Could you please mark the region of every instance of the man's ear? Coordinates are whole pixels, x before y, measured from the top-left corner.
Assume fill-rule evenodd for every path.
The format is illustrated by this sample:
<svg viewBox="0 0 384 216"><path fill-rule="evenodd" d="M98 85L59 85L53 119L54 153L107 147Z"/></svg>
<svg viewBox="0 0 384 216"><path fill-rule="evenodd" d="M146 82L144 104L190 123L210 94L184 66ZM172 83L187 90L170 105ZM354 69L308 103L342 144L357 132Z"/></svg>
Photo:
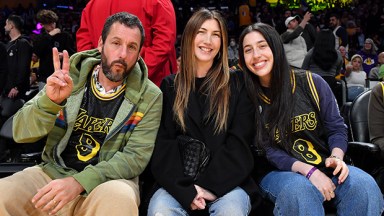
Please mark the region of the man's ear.
<svg viewBox="0 0 384 216"><path fill-rule="evenodd" d="M97 48L101 54L103 45L102 37L100 35L98 42L98 47Z"/></svg>

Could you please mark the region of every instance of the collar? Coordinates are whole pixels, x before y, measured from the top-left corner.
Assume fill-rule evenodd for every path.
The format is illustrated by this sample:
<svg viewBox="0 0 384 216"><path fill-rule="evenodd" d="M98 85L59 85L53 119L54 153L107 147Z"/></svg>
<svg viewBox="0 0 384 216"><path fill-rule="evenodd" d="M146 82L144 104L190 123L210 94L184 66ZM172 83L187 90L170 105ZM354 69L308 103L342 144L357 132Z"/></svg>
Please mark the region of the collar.
<svg viewBox="0 0 384 216"><path fill-rule="evenodd" d="M108 91L106 91L104 87L102 85L98 80L98 76L100 71L100 65L96 65L98 66L95 66L92 76L92 81L94 85L96 90L101 94L107 95L110 94L114 94L123 88L125 88L126 84L126 80L124 80L122 84Z"/></svg>

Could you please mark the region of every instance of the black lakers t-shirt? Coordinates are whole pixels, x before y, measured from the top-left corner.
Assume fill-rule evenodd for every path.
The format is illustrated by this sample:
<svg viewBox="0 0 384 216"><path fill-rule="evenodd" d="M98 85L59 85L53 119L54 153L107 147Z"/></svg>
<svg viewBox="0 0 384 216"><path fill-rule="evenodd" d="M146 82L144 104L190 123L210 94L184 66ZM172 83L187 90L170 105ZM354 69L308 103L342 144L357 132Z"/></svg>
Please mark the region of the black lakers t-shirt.
<svg viewBox="0 0 384 216"><path fill-rule="evenodd" d="M97 89L94 79L90 77L86 85L86 89L74 127L73 131L66 148L61 155L65 162L66 166L73 168L78 171L82 171L87 165L94 165L98 163L99 153L105 138L108 133L123 99L125 89L125 85L113 94L101 94Z"/></svg>

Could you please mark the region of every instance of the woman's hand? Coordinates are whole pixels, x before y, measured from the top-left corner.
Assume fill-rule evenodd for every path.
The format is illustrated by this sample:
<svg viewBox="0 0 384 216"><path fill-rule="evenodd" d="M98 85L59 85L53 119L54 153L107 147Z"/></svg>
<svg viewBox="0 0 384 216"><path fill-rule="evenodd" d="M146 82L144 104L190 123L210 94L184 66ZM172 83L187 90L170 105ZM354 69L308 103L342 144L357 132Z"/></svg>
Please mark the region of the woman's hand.
<svg viewBox="0 0 384 216"><path fill-rule="evenodd" d="M314 186L321 192L324 198L324 200L327 200L328 201L335 197L334 191L336 188L336 187L330 178L325 175L324 173L319 170L315 170L311 176L310 175L309 179Z"/></svg>
<svg viewBox="0 0 384 216"><path fill-rule="evenodd" d="M325 163L326 167L329 167L334 168L333 175L335 175L339 174L338 180L338 184L342 184L348 176L349 174L349 169L345 162L338 158L332 157L330 157L326 159Z"/></svg>
<svg viewBox="0 0 384 216"><path fill-rule="evenodd" d="M214 194L203 188L197 185L194 185L197 192L197 194L191 204L191 209L194 210L198 209L200 210L205 209L206 205L206 204L205 200L212 201L216 200L217 198Z"/></svg>
<svg viewBox="0 0 384 216"><path fill-rule="evenodd" d="M197 192L197 194L191 204L191 209L194 210L201 210L205 209L206 203L204 198L203 197L203 191L201 190L202 188L197 185L194 185Z"/></svg>

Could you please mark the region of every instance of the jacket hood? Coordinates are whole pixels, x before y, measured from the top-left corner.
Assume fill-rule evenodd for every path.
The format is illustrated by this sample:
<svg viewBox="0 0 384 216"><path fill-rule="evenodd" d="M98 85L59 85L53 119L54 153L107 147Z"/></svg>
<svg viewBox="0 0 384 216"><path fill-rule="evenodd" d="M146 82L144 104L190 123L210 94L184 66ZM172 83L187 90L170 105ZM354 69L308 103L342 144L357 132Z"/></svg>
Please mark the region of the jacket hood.
<svg viewBox="0 0 384 216"><path fill-rule="evenodd" d="M73 93L76 93L85 83L89 73L93 71L93 68L101 62L101 54L97 49L93 49L73 54L70 59L70 75L73 81L74 86ZM149 82L152 82L148 78L148 74L147 67L144 62L141 56L132 70L129 74L127 78L127 89L125 92L125 97L126 97L136 104L140 100L141 96Z"/></svg>

